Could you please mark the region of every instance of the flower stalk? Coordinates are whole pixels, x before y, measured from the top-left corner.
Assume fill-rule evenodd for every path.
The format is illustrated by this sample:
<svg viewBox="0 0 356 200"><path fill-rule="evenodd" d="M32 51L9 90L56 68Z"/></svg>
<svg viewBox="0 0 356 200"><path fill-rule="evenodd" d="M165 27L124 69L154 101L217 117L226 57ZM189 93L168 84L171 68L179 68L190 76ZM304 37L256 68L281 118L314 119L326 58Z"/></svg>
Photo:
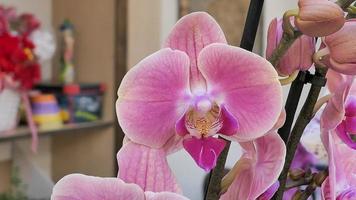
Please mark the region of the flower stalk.
<svg viewBox="0 0 356 200"><path fill-rule="evenodd" d="M313 116L313 111L322 87L324 86L320 84L313 83L311 87L307 98L304 104L296 122L293 128L291 133L290 138L287 143L287 153L284 167L279 179L280 183L279 189L275 195L273 199L276 200L282 200L284 191L286 186L287 179L289 170L293 159L298 145L305 128L311 120ZM325 78L327 69L323 67L316 66L316 71L314 77L319 78Z"/></svg>
<svg viewBox="0 0 356 200"><path fill-rule="evenodd" d="M346 11L349 6L354 2L356 1L354 0L339 0L335 3L338 5L345 11Z"/></svg>

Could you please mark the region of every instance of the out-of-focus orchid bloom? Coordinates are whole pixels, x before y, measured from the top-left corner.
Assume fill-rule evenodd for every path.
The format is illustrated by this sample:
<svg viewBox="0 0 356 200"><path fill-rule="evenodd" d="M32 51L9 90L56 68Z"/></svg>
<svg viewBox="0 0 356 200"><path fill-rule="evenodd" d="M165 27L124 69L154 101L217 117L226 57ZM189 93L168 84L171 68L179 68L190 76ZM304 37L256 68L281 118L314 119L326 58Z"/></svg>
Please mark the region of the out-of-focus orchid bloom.
<svg viewBox="0 0 356 200"><path fill-rule="evenodd" d="M306 150L304 146L301 144L299 144L296 151L295 155L290 168L293 169L300 169L307 170L313 167L317 164L317 158L313 154Z"/></svg>
<svg viewBox="0 0 356 200"><path fill-rule="evenodd" d="M346 145L353 149L356 149L356 143L351 136L356 134L356 101L355 84L353 84L353 77L349 76L345 76L345 81L340 83L339 87L335 90L334 95L329 101L327 106L326 106L322 115L322 120L324 128L328 130L335 129L334 131ZM335 86L332 86L332 81L330 84L330 88L335 88Z"/></svg>
<svg viewBox="0 0 356 200"><path fill-rule="evenodd" d="M290 75L294 72L299 70L303 71L307 70L311 67L313 63L312 59L315 52L315 42L314 38L304 35L300 36L286 52L282 58L279 61L276 68L280 76L286 76ZM275 18L271 22L269 26L267 37L266 57L269 58L277 47L282 37L283 33L283 27L282 29L283 20Z"/></svg>
<svg viewBox="0 0 356 200"><path fill-rule="evenodd" d="M268 188L267 191L266 191L261 195L256 199L258 200L270 200L277 191L279 187L280 186L279 181L276 181L273 185Z"/></svg>
<svg viewBox="0 0 356 200"><path fill-rule="evenodd" d="M356 165L355 167L356 159L356 151L348 147L338 136L334 131L330 131L326 137L327 146L329 157L329 177L325 181L322 186L322 194L323 200L352 200L356 199Z"/></svg>
<svg viewBox="0 0 356 200"><path fill-rule="evenodd" d="M201 168L209 171L216 165L216 161L225 145L225 141L217 138L218 134L234 140L246 142L263 136L274 124L282 107L282 97L281 88L277 74L269 62L257 55L239 48L227 45L221 29L212 17L205 13L199 12L184 16L175 26L164 46L165 48L144 59L129 71L123 80L118 91L118 99L116 104L118 120L127 137L134 143L142 144L151 148L161 148L173 137L180 135L183 139L183 146Z"/></svg>
<svg viewBox="0 0 356 200"><path fill-rule="evenodd" d="M78 174L72 174L66 176L59 181L55 186L52 193L51 200L108 200L188 200L188 199L178 194L170 192L161 192L155 193L142 190L138 185L134 184L129 184L117 178L105 178L95 177Z"/></svg>
<svg viewBox="0 0 356 200"><path fill-rule="evenodd" d="M317 52L318 57L322 57L325 56L329 67L337 72L349 75L356 75L356 34L354 34L356 31L356 19L348 20L345 24L340 30L335 33L325 37L323 41L326 47Z"/></svg>
<svg viewBox="0 0 356 200"><path fill-rule="evenodd" d="M356 163L356 151L349 147L353 147L350 143L354 141L345 138L346 131L353 131L348 129L352 124L348 124L353 121L348 119L348 117L352 116L355 106L353 106L354 98L351 93L349 94L353 79L352 77L346 77L346 81L340 83L340 85L330 100L325 108L321 118L321 124L322 138L324 145L328 152L329 160L329 178L322 184L323 199L328 200L351 200L356 198L356 166L353 164Z"/></svg>
<svg viewBox="0 0 356 200"><path fill-rule="evenodd" d="M295 24L298 29L304 34L313 37L320 37L329 35L339 30L345 23L344 14L343 10L337 5L331 1L327 0L299 0L298 4L299 8L299 12L296 18Z"/></svg>
<svg viewBox="0 0 356 200"><path fill-rule="evenodd" d="M273 196L278 184L278 177L283 168L286 152L286 148L284 142L277 133L277 130L284 124L285 116L285 112L283 112L275 125L266 135L251 142L240 143L244 151L243 155L228 174L224 178L222 184L223 192L227 186L228 187L227 191L221 196L221 200L242 199L250 200L261 199L268 199L268 197Z"/></svg>

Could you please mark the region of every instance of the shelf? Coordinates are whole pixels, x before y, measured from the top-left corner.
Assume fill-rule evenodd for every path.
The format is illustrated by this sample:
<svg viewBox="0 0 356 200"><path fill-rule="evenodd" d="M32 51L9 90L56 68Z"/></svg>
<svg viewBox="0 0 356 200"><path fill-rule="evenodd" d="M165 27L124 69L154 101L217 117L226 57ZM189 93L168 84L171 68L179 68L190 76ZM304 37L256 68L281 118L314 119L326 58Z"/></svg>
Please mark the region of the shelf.
<svg viewBox="0 0 356 200"><path fill-rule="evenodd" d="M109 127L113 125L113 121L98 120L100 121L71 124L67 124L63 125L63 127L57 129L45 130L39 130L38 132L38 136L40 137L45 136L49 136L57 134L65 134L70 133L74 131L80 130L93 129L104 128ZM0 135L0 142L3 142L13 140L26 138L30 138L31 134L29 128L25 127L20 127L13 131L15 132L5 135Z"/></svg>

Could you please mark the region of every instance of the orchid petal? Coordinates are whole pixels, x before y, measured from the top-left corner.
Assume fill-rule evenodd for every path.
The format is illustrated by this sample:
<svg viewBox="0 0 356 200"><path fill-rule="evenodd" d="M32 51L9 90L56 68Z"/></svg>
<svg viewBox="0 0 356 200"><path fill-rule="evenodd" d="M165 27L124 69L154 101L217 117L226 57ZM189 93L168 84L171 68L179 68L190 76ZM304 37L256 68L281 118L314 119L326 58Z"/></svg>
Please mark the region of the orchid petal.
<svg viewBox="0 0 356 200"><path fill-rule="evenodd" d="M346 76L331 69L330 68L327 72L326 79L327 77L327 86L330 92L332 93L336 92L336 91L340 85L340 83L342 83L346 82Z"/></svg>
<svg viewBox="0 0 356 200"><path fill-rule="evenodd" d="M345 126L346 126L345 128L346 132L350 133L351 134L356 134L356 117L346 117L345 120Z"/></svg>
<svg viewBox="0 0 356 200"><path fill-rule="evenodd" d="M176 132L178 135L182 136L189 135L189 132L186 127L186 117L184 114L177 122L175 126Z"/></svg>
<svg viewBox="0 0 356 200"><path fill-rule="evenodd" d="M208 92L217 99L217 102L224 105L229 112L235 117L239 124L239 128L235 137L241 141L245 141L257 138L268 132L277 120L282 108L282 91L281 86L278 80L278 76L272 65L265 59L257 55L239 48L230 46L223 44L212 44L203 49L199 56L198 65L203 75L206 79L208 84Z"/></svg>
<svg viewBox="0 0 356 200"><path fill-rule="evenodd" d="M140 186L144 191L148 191L159 192L166 191L180 193L181 191L171 170L169 167L167 160L166 155L167 154L163 148L159 149L155 149L142 145L130 142L132 143L128 143L121 148L117 155L119 170L118 177L123 180L127 183L134 183Z"/></svg>
<svg viewBox="0 0 356 200"><path fill-rule="evenodd" d="M336 132L339 137L346 145L355 150L356 150L356 142L354 142L350 135L347 133L346 128L344 123L342 123L336 128Z"/></svg>
<svg viewBox="0 0 356 200"><path fill-rule="evenodd" d="M326 139L327 148L329 157L329 176L327 180L322 184L323 199L335 199L341 193L347 190L356 185L356 168L354 164L356 161L356 151L348 147L338 136L335 130L328 130L322 129L322 134Z"/></svg>
<svg viewBox="0 0 356 200"><path fill-rule="evenodd" d="M277 191L280 185L279 181L276 181L273 185L269 187L267 191L265 191L262 195L257 198L257 200L268 200L272 199L273 196Z"/></svg>
<svg viewBox="0 0 356 200"><path fill-rule="evenodd" d="M52 193L51 200L96 200L98 199L103 200L145 200L144 192L139 186L132 184L125 184L122 180L115 178L103 178L87 176L79 174L72 174L66 176L59 181L55 186Z"/></svg>
<svg viewBox="0 0 356 200"><path fill-rule="evenodd" d="M178 194L169 192L165 192L155 193L151 192L147 191L149 192L145 192L146 198L145 200L189 200L189 199Z"/></svg>
<svg viewBox="0 0 356 200"><path fill-rule="evenodd" d="M183 145L186 151L190 154L197 164L207 172L211 170L211 169L215 167L218 157L223 150L226 144L224 140L216 138L211 137L199 139L194 137L190 138L188 138L183 141Z"/></svg>
<svg viewBox="0 0 356 200"><path fill-rule="evenodd" d="M222 195L221 200L239 199L252 200L257 198L277 181L279 175L282 170L286 153L286 148L283 141L276 132L271 132L266 135L252 142L242 143L242 145L246 151L241 158L239 162L235 165L233 170L237 170L235 179L225 194Z"/></svg>
<svg viewBox="0 0 356 200"><path fill-rule="evenodd" d="M221 106L221 113L223 124L222 128L218 132L224 135L230 136L234 135L237 131L239 127L238 123L236 119L225 107L226 106Z"/></svg>
<svg viewBox="0 0 356 200"><path fill-rule="evenodd" d="M298 145L298 146L294 157L290 168L293 169L300 169L307 170L311 167L315 166L317 163L317 159L315 156L305 149L305 147L301 144Z"/></svg>
<svg viewBox="0 0 356 200"><path fill-rule="evenodd" d="M349 92L353 79L346 79L348 80L342 83L341 83L337 90L336 90L334 94L328 102L322 114L321 119L321 123L323 127L324 128L328 130L336 128L336 127L343 119L345 115L345 104L346 98L349 93Z"/></svg>
<svg viewBox="0 0 356 200"><path fill-rule="evenodd" d="M346 104L345 116L350 117L356 116L356 96L352 95L349 95L347 99ZM353 90L356 85L356 84L351 85L350 94L355 94Z"/></svg>
<svg viewBox="0 0 356 200"><path fill-rule="evenodd" d="M119 123L126 135L134 142L157 148L165 144L175 133L175 123L185 112L185 107L184 100L189 94L189 58L185 53L180 51L167 49L162 49L143 60L128 72L124 78L118 91L118 98L116 106Z"/></svg>
<svg viewBox="0 0 356 200"><path fill-rule="evenodd" d="M200 51L206 46L213 43L227 43L223 32L220 27L214 19L208 14L204 12L195 12L181 18L177 23L172 30L163 46L183 51L187 53L190 59L190 77L191 85L193 86L192 91L197 83L206 83L200 72L198 68L198 64L197 62Z"/></svg>

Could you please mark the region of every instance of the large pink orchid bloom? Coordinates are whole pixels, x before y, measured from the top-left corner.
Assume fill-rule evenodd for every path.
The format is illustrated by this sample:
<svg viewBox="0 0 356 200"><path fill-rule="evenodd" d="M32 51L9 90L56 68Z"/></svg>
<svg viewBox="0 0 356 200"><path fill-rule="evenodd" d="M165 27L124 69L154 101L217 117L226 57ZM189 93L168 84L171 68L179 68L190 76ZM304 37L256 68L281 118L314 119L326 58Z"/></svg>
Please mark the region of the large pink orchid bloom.
<svg viewBox="0 0 356 200"><path fill-rule="evenodd" d="M324 200L351 200L356 198L356 166L354 165L356 162L356 152L353 148L354 143L347 133L348 132L352 133L354 124L351 117L355 114L355 99L353 96L353 87L352 83L353 79L352 77L341 77L336 74L331 74L332 79L345 80L339 83L339 87L333 86L329 88L335 88L334 95L329 101L322 114L321 119L321 124L322 140L328 153L329 161L329 176L322 186L322 195Z"/></svg>
<svg viewBox="0 0 356 200"><path fill-rule="evenodd" d="M117 178L104 178L81 175L82 174L71 174L61 179L54 187L52 195L51 200L114 200L188 200L188 199L178 194L170 192L160 192L156 193L142 190L138 185L134 184L129 184Z"/></svg>
<svg viewBox="0 0 356 200"><path fill-rule="evenodd" d="M165 48L144 59L129 71L123 80L118 91L117 114L119 122L127 137L133 142L153 148L161 148L173 137L179 136L183 139L183 146L201 168L209 171L215 166L217 158L225 146L225 140L215 138L218 134L237 141L250 141L264 135L276 122L282 106L282 93L277 73L269 62L257 55L239 48L227 45L225 38L221 29L212 17L205 13L199 12L185 16L176 24L164 45Z"/></svg>

